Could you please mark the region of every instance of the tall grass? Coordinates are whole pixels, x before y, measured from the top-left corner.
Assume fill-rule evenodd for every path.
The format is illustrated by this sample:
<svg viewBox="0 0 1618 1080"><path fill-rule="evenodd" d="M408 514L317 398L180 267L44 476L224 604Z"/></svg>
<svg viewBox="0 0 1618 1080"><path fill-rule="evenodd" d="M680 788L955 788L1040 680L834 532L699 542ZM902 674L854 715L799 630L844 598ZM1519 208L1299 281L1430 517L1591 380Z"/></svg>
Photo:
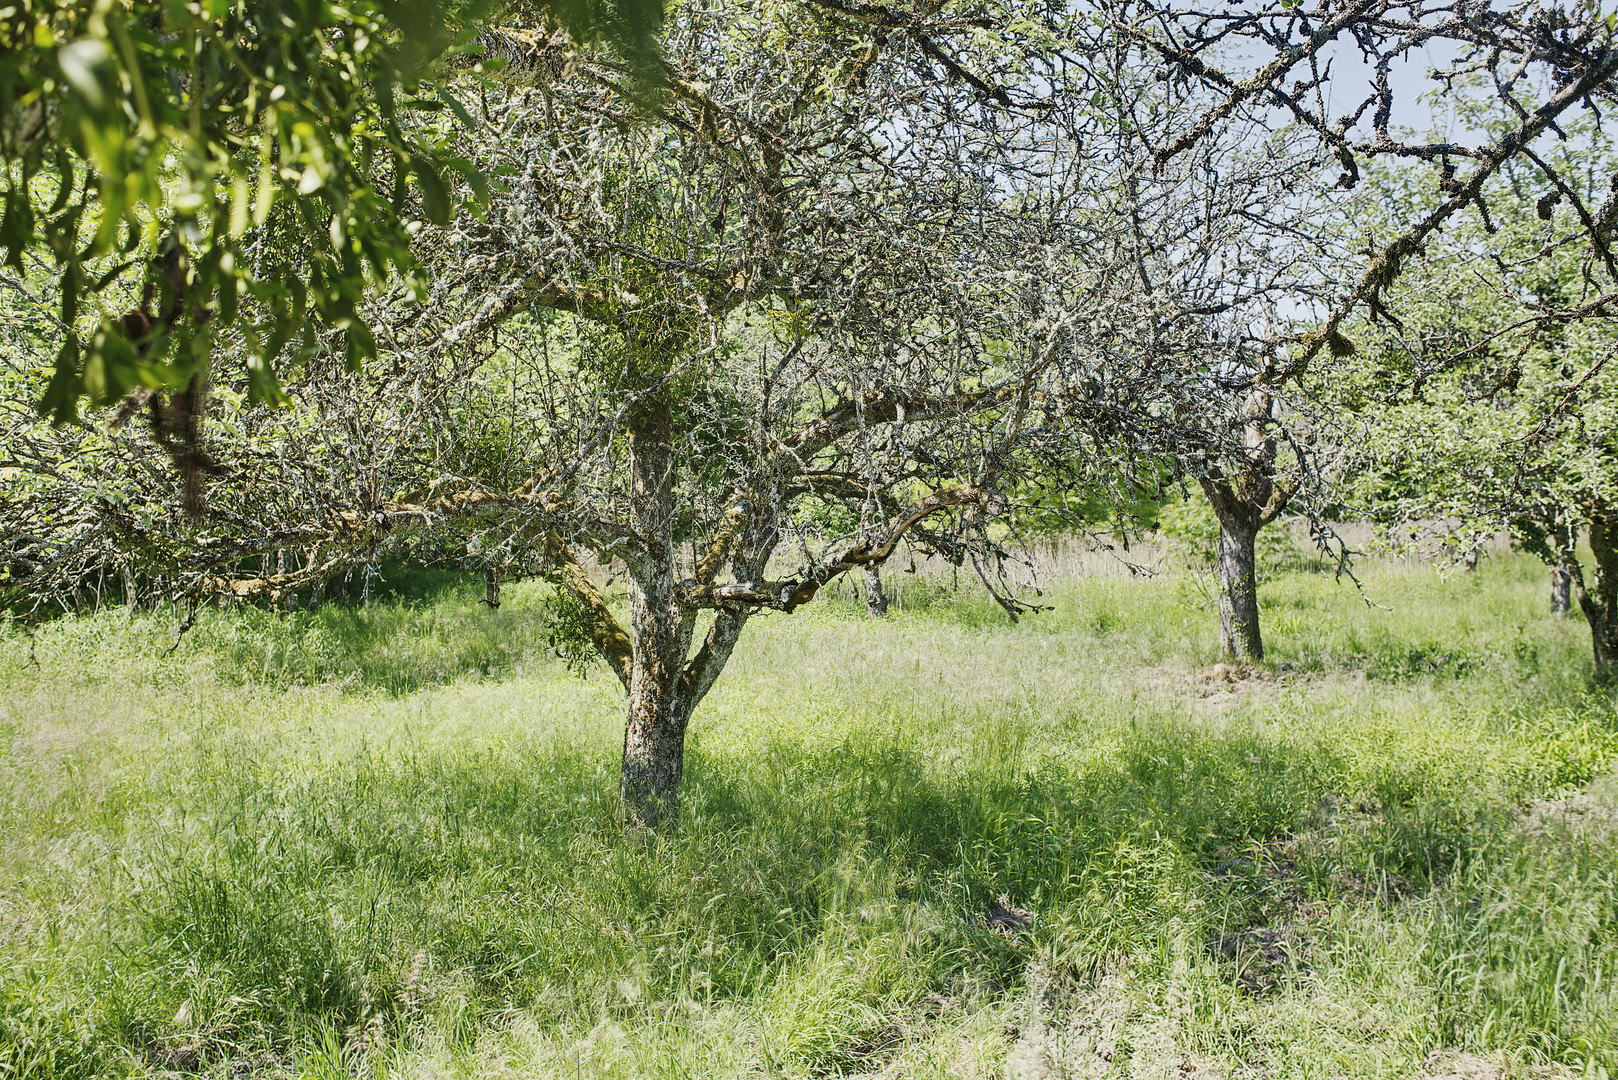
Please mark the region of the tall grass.
<svg viewBox="0 0 1618 1080"><path fill-rule="evenodd" d="M1277 573L1262 590L1271 667L1236 685L1213 677L1214 615L1194 575L1057 581L1050 612L1011 627L985 599L917 580L893 618L872 623L851 600L757 622L693 727L680 832L662 839L624 837L615 792L623 699L607 673L572 674L546 650L540 586L511 585L494 613L465 585L318 613L206 612L177 648L171 618L106 611L0 637L0 1072L37 1077L259 1071L308 1075L776 1076L1077 1076L1211 1070L1268 1075L1411 1076L1435 1049L1468 1049L1515 1071L1553 1061L1576 1070L1618 1069L1611 975L1618 963L1618 840L1608 792L1557 804L1609 769L1618 743L1612 700L1587 686L1583 627L1544 615L1544 575L1525 560L1504 557L1447 580L1405 564L1369 569L1363 600L1316 572Z"/></svg>

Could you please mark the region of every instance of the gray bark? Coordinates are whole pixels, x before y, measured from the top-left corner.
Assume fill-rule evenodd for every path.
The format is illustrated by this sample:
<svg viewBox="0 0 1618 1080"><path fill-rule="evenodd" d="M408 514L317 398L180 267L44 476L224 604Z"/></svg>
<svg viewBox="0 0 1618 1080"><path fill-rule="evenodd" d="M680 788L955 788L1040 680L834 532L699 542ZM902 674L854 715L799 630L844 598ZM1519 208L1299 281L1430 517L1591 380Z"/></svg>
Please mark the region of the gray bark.
<svg viewBox="0 0 1618 1080"><path fill-rule="evenodd" d="M623 550L631 624L626 634L603 606L594 616L608 659L628 692L620 787L627 827L632 831L671 831L677 824L686 732L694 712L723 669L757 601L750 591L757 588L781 536L776 521L779 486L792 477L776 471L737 501L738 530L718 536L708 558L698 559L694 578L684 579L674 536L677 497L674 415L667 402L642 400L626 420L629 461L628 533L633 543ZM862 541L832 565L837 575L888 558L904 529L941 508L983 501L985 493L975 488L949 488L924 498L893 524L875 548ZM813 576L791 582L790 600L770 596L781 611L810 600L829 577ZM692 653L697 612L713 607L714 619L700 646ZM742 592L730 584L722 594L712 586L714 574L726 563ZM588 601L588 589L559 572L563 584ZM551 557L566 560L565 551Z"/></svg>
<svg viewBox="0 0 1618 1080"><path fill-rule="evenodd" d="M869 617L878 618L885 616L888 610L889 601L881 580L879 568L873 564L864 570L864 583L866 604Z"/></svg>
<svg viewBox="0 0 1618 1080"><path fill-rule="evenodd" d="M642 548L629 563L628 597L630 601L632 657L620 786L627 822L632 829L667 831L676 823L685 734L696 701L684 669L691 642L694 619L682 607L677 596L673 534L674 488L671 419L667 407L655 402L644 406L630 422L631 524Z"/></svg>
<svg viewBox="0 0 1618 1080"><path fill-rule="evenodd" d="M1267 430L1272 426L1273 397L1264 389L1251 390L1243 406L1242 449L1229 476L1216 472L1199 478L1220 525L1218 562L1221 659L1240 663L1259 662L1263 658L1256 585L1256 536L1262 527L1272 522L1285 508L1297 490L1296 481L1277 483L1275 476L1277 441Z"/></svg>
<svg viewBox="0 0 1618 1080"><path fill-rule="evenodd" d="M1573 574L1565 561L1552 568L1551 575L1551 614L1564 617L1571 611Z"/></svg>
<svg viewBox="0 0 1618 1080"><path fill-rule="evenodd" d="M283 548L276 552L275 568L277 575L286 575L290 573L293 565L292 552L288 549ZM279 605L284 611L297 611L300 606L298 592L293 589L288 589L280 598Z"/></svg>
<svg viewBox="0 0 1618 1080"><path fill-rule="evenodd" d="M1608 684L1618 681L1618 518L1600 509L1590 515L1589 539L1595 562L1595 588L1588 591L1576 563L1572 586L1592 633L1594 677L1599 683Z"/></svg>
<svg viewBox="0 0 1618 1080"><path fill-rule="evenodd" d="M693 582L681 581L673 530L676 494L672 415L665 402L642 403L627 423L630 481L629 522L636 545L625 553L631 622L626 635L603 605L563 572L556 582L580 595L597 621L597 642L628 693L619 790L628 830L667 832L677 825L685 737L693 712L716 682L751 614L742 606L718 608L706 635L693 656L695 618L700 606L690 601ZM760 578L779 539L766 498L755 501L729 553L728 564L739 579ZM564 549L552 557L567 559Z"/></svg>
<svg viewBox="0 0 1618 1080"><path fill-rule="evenodd" d="M1218 561L1219 591L1220 647L1221 658L1241 663L1262 661L1263 655L1257 598L1255 549L1258 523L1228 519L1222 516L1220 522L1220 537Z"/></svg>

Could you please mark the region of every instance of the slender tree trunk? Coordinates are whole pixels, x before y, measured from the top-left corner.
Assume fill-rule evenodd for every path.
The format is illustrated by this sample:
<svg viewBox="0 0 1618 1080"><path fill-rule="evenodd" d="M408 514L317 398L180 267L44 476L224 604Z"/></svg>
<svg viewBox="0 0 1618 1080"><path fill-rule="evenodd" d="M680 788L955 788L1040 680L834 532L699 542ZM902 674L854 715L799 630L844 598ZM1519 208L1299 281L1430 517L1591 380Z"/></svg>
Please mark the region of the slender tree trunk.
<svg viewBox="0 0 1618 1080"><path fill-rule="evenodd" d="M885 616L888 610L889 601L881 580L879 568L871 564L864 570L864 583L866 604L869 617L878 618Z"/></svg>
<svg viewBox="0 0 1618 1080"><path fill-rule="evenodd" d="M293 566L292 554L290 549L278 549L276 556L276 574L283 575L291 573ZM296 590L288 590L280 596L279 605L284 611L295 611L299 609L299 597Z"/></svg>
<svg viewBox="0 0 1618 1080"><path fill-rule="evenodd" d="M1257 523L1238 519L1221 515L1218 562L1220 634L1220 652L1223 659L1244 663L1262 661L1263 655L1257 597L1255 548L1258 529Z"/></svg>
<svg viewBox="0 0 1618 1080"><path fill-rule="evenodd" d="M630 674L620 789L628 825L633 829L669 831L677 819L686 730L697 698L685 677L685 664L689 651L694 620L678 602L672 525L674 513L674 457L671 442L671 419L667 407L648 403L630 422L631 522L644 547L630 565L628 589L631 612L632 669Z"/></svg>
<svg viewBox="0 0 1618 1080"><path fill-rule="evenodd" d="M1257 598L1255 539L1265 519L1265 503L1251 498L1222 479L1203 478L1201 483L1218 520L1220 529L1217 564L1221 659L1238 663L1257 663L1263 658ZM1272 490L1261 475L1255 484L1266 500Z"/></svg>
<svg viewBox="0 0 1618 1080"><path fill-rule="evenodd" d="M1593 591L1586 590L1581 573L1574 576L1573 587L1592 632L1594 674L1597 681L1606 684L1618 681L1618 518L1598 511L1590 516L1589 537L1595 564L1595 585Z"/></svg>
<svg viewBox="0 0 1618 1080"><path fill-rule="evenodd" d="M1565 616L1571 611L1572 603L1571 599L1573 576L1566 562L1562 561L1551 569L1551 614L1558 616Z"/></svg>
<svg viewBox="0 0 1618 1080"><path fill-rule="evenodd" d="M883 587L879 564L867 564L863 571L864 591L868 617L873 618L880 618L886 615L889 605L889 599ZM867 499L861 509L860 534L863 541L871 542L875 528L878 507L873 499Z"/></svg>

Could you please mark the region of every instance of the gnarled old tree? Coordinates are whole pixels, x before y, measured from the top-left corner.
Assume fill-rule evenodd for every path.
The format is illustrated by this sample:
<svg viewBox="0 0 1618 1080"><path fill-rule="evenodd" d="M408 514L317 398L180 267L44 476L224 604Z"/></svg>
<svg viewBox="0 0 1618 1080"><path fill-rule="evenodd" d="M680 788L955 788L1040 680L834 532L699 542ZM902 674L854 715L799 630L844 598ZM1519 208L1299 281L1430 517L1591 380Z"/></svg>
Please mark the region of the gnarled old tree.
<svg viewBox="0 0 1618 1080"><path fill-rule="evenodd" d="M1015 579L1017 492L1054 469L1097 488L1156 484L1185 445L1176 421L1228 389L1209 377L1205 319L1137 289L1142 235L1116 196L1143 158L1118 152L1115 121L1093 105L1082 73L981 18L926 9L814 9L734 2L675 9L669 16L663 96L649 101L624 81L621 66L540 32L489 32L484 45L507 60L501 83L472 89L481 103L476 130L455 133L468 159L502 181L484 215L421 234L419 249L433 283L428 303L410 306L404 285L371 312L379 359L345 375L335 348L306 364L284 411L238 410L227 396L212 419L221 470L205 517L189 523L153 490L126 489L115 499L39 454L13 456L39 499L98 507L87 519L163 563L171 595L270 596L318 579L344 560L423 542L496 571L532 568L558 585L562 632L603 659L628 692L621 788L631 824L661 829L674 821L687 725L754 614L796 611L839 575L881 565L907 542L972 567L1011 615L1028 607ZM38 595L57 568L74 565L84 537L40 524L25 556L34 567L12 595ZM138 457L143 445L118 433L71 432ZM297 566L265 574L263 555L297 548ZM599 573L626 581L627 625Z"/></svg>
<svg viewBox="0 0 1618 1080"><path fill-rule="evenodd" d="M1262 388L1249 391L1238 416L1232 418L1232 425L1242 433L1239 452L1216 460L1197 478L1215 513L1220 528L1217 562L1221 657L1240 662L1257 661L1263 658L1257 591L1256 541L1259 530L1276 519L1297 491L1294 477L1276 478L1277 450L1273 396Z"/></svg>
<svg viewBox="0 0 1618 1080"><path fill-rule="evenodd" d="M1335 530L1327 512L1341 496L1343 429L1336 401L1312 387L1313 379L1301 384L1251 386L1227 398L1223 412L1212 411L1200 419L1207 425L1208 450L1194 473L1213 510L1220 530L1216 558L1221 658L1243 664L1263 660L1263 644L1259 613L1257 541L1260 531L1291 511L1307 528L1318 552L1336 561L1339 574L1351 576L1349 551ZM1236 366L1250 376L1257 364Z"/></svg>
<svg viewBox="0 0 1618 1080"><path fill-rule="evenodd" d="M1127 222L1135 291L1160 317L1140 346L1149 350L1159 337L1197 336L1197 354L1185 371L1207 392L1199 408L1175 414L1176 448L1171 470L1176 477L1196 480L1214 508L1219 527L1217 566L1221 656L1238 662L1261 661L1255 545L1258 532L1296 502L1303 506L1323 547L1333 538L1313 512L1324 489L1310 432L1322 423L1321 408L1300 386L1269 381L1278 340L1290 327L1277 312L1331 295L1333 277L1325 246L1310 237L1316 222L1339 215L1337 194L1297 180L1320 165L1320 149L1294 132L1271 132L1262 117L1244 117L1202 137L1169 162L1157 152L1196 131L1207 96L1189 81L1161 80L1143 87L1128 74L1154 65L1155 53L1132 36L1100 34L1089 55L1107 92L1117 146L1138 158L1139 167L1123 175L1114 200Z"/></svg>
<svg viewBox="0 0 1618 1080"><path fill-rule="evenodd" d="M1323 198L1331 187L1350 194L1362 184L1362 170L1386 162L1423 162L1429 185L1401 205L1402 216L1359 250L1351 249L1341 212L1290 217L1284 226L1308 257L1273 261L1269 309L1294 313L1251 335L1241 351L1253 359L1224 410L1226 434L1246 433L1197 473L1221 520L1221 650L1234 657L1256 656L1261 648L1247 540L1287 499L1290 485L1272 480L1271 436L1279 432L1265 403L1272 398L1305 396L1294 384L1323 351L1338 360L1355 350L1344 330L1363 312L1399 325L1390 292L1400 276L1470 208L1484 223L1500 205L1569 203L1570 243L1582 245L1600 272L1618 283L1608 239L1618 215L1618 195L1584 185L1580 170L1546 150L1574 119L1613 99L1618 62L1613 23L1597 6L1530 2L1483 6L1451 0L1262 5L1201 9L1143 0L1092 5L1095 50L1131 41L1163 65L1171 96L1183 93L1182 122L1142 133L1160 167L1253 128L1290 135L1288 185L1302 197ZM1415 98L1423 90L1444 90L1462 121L1443 137L1425 135L1402 126L1424 113ZM1295 456L1302 477L1319 476L1306 454ZM1507 169L1514 169L1510 187L1496 183ZM1292 407L1276 406L1275 417L1292 415Z"/></svg>
<svg viewBox="0 0 1618 1080"><path fill-rule="evenodd" d="M974 20L939 14L825 12L807 28L801 10L742 5L676 11L670 18L668 96L641 119L612 90L611 71L588 64L539 71L489 112L490 131L467 141L475 161L511 179L486 218L452 232L431 318L400 323L395 336L452 365L499 361L493 335L537 356L526 438L555 448L507 536L540 541L546 574L572 597L577 623L626 688L628 699L621 790L632 823L657 828L672 820L688 722L755 613L796 610L837 576L882 565L907 538L973 569L1012 615L1026 606L1005 574L1017 483L1054 454L1126 483L1131 462L1165 455L1165 419L1199 393L1170 337L1156 355L1117 342L1138 315L1118 219L1098 196L1117 181L1099 146L1079 148L1086 114L1069 107L1069 132L1047 132L1052 103L1024 101L1018 87L1035 83L1025 51L1000 45ZM624 569L630 620L624 627L586 571L588 561Z"/></svg>

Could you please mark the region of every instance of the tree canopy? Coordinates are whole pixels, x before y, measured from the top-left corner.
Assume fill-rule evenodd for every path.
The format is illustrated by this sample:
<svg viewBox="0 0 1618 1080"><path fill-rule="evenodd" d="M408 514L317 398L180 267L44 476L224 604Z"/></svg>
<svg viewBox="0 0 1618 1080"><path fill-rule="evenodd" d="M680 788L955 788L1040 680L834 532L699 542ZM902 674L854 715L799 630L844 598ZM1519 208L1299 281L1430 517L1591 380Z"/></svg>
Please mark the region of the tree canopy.
<svg viewBox="0 0 1618 1080"><path fill-rule="evenodd" d="M1175 122L1172 98L1117 57L1103 92L1047 39L940 12L890 28L835 10L740 2L674 9L663 34L664 95L648 103L615 58L501 30L486 34L487 47L514 57L495 81L461 75L477 108L444 129L443 145L472 175L493 177L486 211L423 227L415 238L425 297L401 274L357 313L375 331L376 353L351 373L337 341L311 355L285 387L289 408L254 409L250 383L219 383L211 440L212 495L206 515L176 514L171 485L114 478L153 471L156 450L118 427L10 439L29 484L15 501L14 595L38 598L97 565L96 551L129 551L170 597L281 596L386 550L430 551L499 573L543 573L560 588L559 633L602 658L630 694L623 792L632 819L651 826L670 820L686 723L755 613L797 609L837 576L889 560L905 541L973 570L1013 615L1038 603L1016 574L1018 518L1053 511L1024 497L1069 486L1129 499L1220 440L1212 428L1189 445L1182 422L1249 376L1227 362L1268 285L1267 269L1236 257L1252 233L1212 226L1261 218L1286 195L1275 159L1253 154L1239 184L1200 155L1157 169L1139 132ZM593 571L600 568L627 582L628 626ZM285 276L307 274L319 255L292 249Z"/></svg>
<svg viewBox="0 0 1618 1080"><path fill-rule="evenodd" d="M1576 206L1602 198L1618 165L1610 135L1587 123L1570 127L1571 139L1546 151L1545 160L1572 192L1571 207L1543 197L1536 207L1516 194L1525 181L1526 163L1510 163L1482 194L1497 208L1491 217L1458 221L1429 245L1425 261L1411 267L1391 294L1399 320L1354 330L1369 345L1365 357L1332 373L1330 381L1345 409L1358 417L1365 434L1354 463L1361 501L1386 522L1407 530L1435 532L1458 554L1469 553L1503 531L1550 564L1568 570L1594 634L1596 672L1605 680L1615 674L1613 617L1618 614L1618 563L1614 562L1613 506L1618 506L1618 416L1612 408L1615 387L1609 365L1618 343L1609 309L1611 284L1601 256L1586 245ZM1396 223L1421 178L1404 169L1379 178L1377 187ZM1588 536L1597 564L1588 589L1576 548L1581 532Z"/></svg>
<svg viewBox="0 0 1618 1080"><path fill-rule="evenodd" d="M255 398L280 400L274 365L288 353L310 355L317 325L337 330L350 363L373 353L374 342L361 306L369 288L399 278L424 291L409 240L422 221L448 223L457 175L485 191L484 180L413 116L466 109L440 84L422 84L434 64L465 50L479 19L512 8L485 0L441 4L418 0L218 0L141 4L23 0L0 13L0 238L5 265L17 281L33 281L64 331L40 407L60 423L73 417L81 396L105 406L136 388L183 387L223 349L243 360ZM526 8L579 37L604 36L648 69L662 10L653 3L546 0ZM287 274L277 246L299 248L299 274Z"/></svg>

